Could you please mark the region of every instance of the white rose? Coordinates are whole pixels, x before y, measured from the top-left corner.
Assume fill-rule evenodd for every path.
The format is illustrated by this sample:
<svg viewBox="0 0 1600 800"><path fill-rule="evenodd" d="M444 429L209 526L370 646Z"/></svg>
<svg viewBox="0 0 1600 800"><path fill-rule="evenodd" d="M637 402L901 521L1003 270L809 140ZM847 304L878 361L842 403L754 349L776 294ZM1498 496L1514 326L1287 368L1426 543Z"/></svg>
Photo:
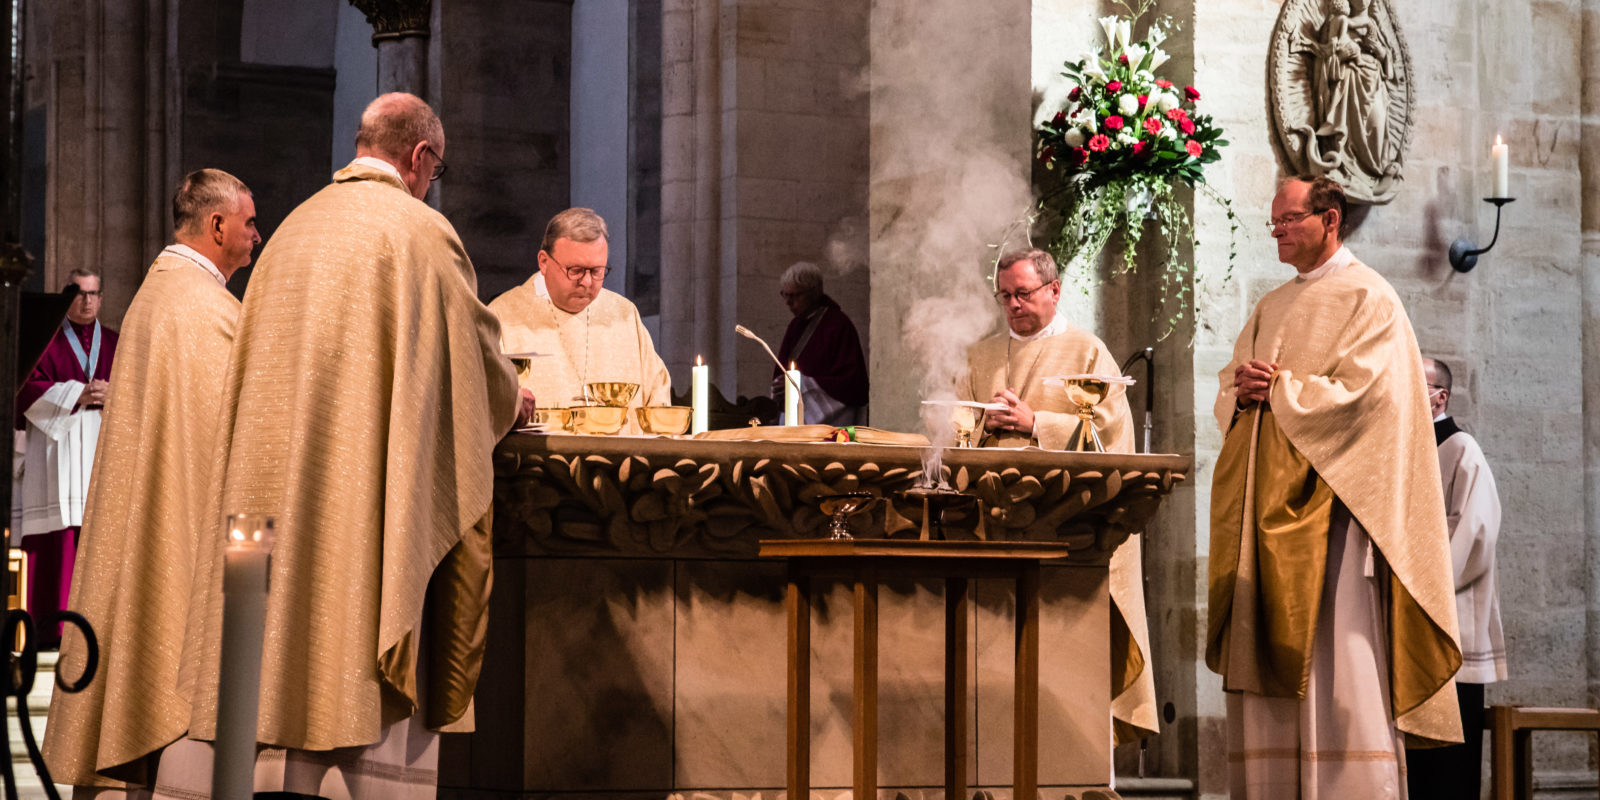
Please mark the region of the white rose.
<svg viewBox="0 0 1600 800"><path fill-rule="evenodd" d="M1163 128L1161 136L1169 140L1175 141L1178 137L1176 128L1166 124Z"/></svg>
<svg viewBox="0 0 1600 800"><path fill-rule="evenodd" d="M1145 84L1153 84L1154 80L1154 74L1147 70L1140 70L1134 75L1135 81Z"/></svg>
<svg viewBox="0 0 1600 800"><path fill-rule="evenodd" d="M1164 113L1180 106L1180 100L1175 94L1168 92L1163 92L1151 99L1158 109Z"/></svg>
<svg viewBox="0 0 1600 800"><path fill-rule="evenodd" d="M1122 144L1130 146L1138 141L1138 137L1130 133L1128 130L1124 129L1117 137L1117 141Z"/></svg>
<svg viewBox="0 0 1600 800"><path fill-rule="evenodd" d="M1118 108L1123 116L1132 116L1138 113L1139 109L1139 102L1137 97L1130 93L1123 93L1118 100Z"/></svg>
<svg viewBox="0 0 1600 800"><path fill-rule="evenodd" d="M1170 56L1159 48L1154 49L1150 65L1150 69L1156 69L1169 60Z"/></svg>
<svg viewBox="0 0 1600 800"><path fill-rule="evenodd" d="M1086 139L1086 135L1082 128L1073 127L1067 130L1064 135L1064 140L1067 145L1075 148L1082 147Z"/></svg>

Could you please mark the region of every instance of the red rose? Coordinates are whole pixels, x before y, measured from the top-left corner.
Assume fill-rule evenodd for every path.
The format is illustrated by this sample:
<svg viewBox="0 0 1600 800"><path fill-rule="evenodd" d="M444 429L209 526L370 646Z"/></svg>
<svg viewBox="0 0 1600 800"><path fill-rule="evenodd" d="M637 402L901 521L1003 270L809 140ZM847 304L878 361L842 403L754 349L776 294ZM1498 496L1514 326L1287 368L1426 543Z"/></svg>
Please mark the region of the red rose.
<svg viewBox="0 0 1600 800"><path fill-rule="evenodd" d="M1113 130L1121 130L1124 126L1124 119L1120 116L1111 116L1106 118L1104 124L1106 128Z"/></svg>
<svg viewBox="0 0 1600 800"><path fill-rule="evenodd" d="M1162 124L1158 118L1154 117L1150 117L1144 121L1143 126L1146 131L1153 136L1161 134Z"/></svg>
<svg viewBox="0 0 1600 800"><path fill-rule="evenodd" d="M1121 54L1118 59L1120 63L1126 65L1130 63L1129 57L1125 54Z"/></svg>
<svg viewBox="0 0 1600 800"><path fill-rule="evenodd" d="M1166 111L1166 117L1174 121L1180 121L1187 118L1187 112L1180 108L1174 108Z"/></svg>
<svg viewBox="0 0 1600 800"><path fill-rule="evenodd" d="M1110 140L1105 134L1097 134L1088 141L1088 148L1093 151L1098 152L1106 151L1110 144Z"/></svg>
<svg viewBox="0 0 1600 800"><path fill-rule="evenodd" d="M1187 99L1192 102L1198 101L1201 96L1198 90L1191 86L1186 86L1184 90Z"/></svg>
<svg viewBox="0 0 1600 800"><path fill-rule="evenodd" d="M1108 94L1112 94L1122 89L1123 84L1119 81L1112 81L1107 84L1105 88Z"/></svg>
<svg viewBox="0 0 1600 800"><path fill-rule="evenodd" d="M1195 123L1187 117L1179 121L1180 128L1185 135L1192 135L1195 130Z"/></svg>
<svg viewBox="0 0 1600 800"><path fill-rule="evenodd" d="M1198 158L1203 153L1203 148L1201 144L1193 140L1187 140L1185 144L1185 149L1190 156Z"/></svg>
<svg viewBox="0 0 1600 800"><path fill-rule="evenodd" d="M1090 157L1089 151L1083 148L1074 148L1072 152L1072 156L1075 166L1081 166L1087 163Z"/></svg>
<svg viewBox="0 0 1600 800"><path fill-rule="evenodd" d="M1064 111L1058 111L1054 116L1052 123L1053 126L1058 128L1063 126L1066 120L1066 116Z"/></svg>
<svg viewBox="0 0 1600 800"><path fill-rule="evenodd" d="M1074 86L1069 95L1069 100L1076 101L1082 96L1082 86Z"/></svg>
<svg viewBox="0 0 1600 800"><path fill-rule="evenodd" d="M1047 146L1042 149L1039 157L1041 161L1046 163L1050 162L1055 152L1053 146Z"/></svg>
<svg viewBox="0 0 1600 800"><path fill-rule="evenodd" d="M1141 112L1145 107L1148 100L1148 95L1140 94L1137 98Z"/></svg>
<svg viewBox="0 0 1600 800"><path fill-rule="evenodd" d="M1132 154L1136 156L1140 155L1145 151L1147 143L1142 140L1135 142L1132 146Z"/></svg>
<svg viewBox="0 0 1600 800"><path fill-rule="evenodd" d="M1157 86L1163 89L1170 89L1173 85L1171 82L1164 79L1159 79L1155 82Z"/></svg>

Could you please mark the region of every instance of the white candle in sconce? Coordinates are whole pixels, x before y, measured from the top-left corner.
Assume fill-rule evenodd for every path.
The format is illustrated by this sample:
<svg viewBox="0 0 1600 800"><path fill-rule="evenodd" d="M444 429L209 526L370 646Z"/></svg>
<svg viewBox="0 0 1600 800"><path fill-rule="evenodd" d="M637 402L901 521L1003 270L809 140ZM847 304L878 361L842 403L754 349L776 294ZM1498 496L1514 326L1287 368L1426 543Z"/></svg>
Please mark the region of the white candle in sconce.
<svg viewBox="0 0 1600 800"><path fill-rule="evenodd" d="M1493 198L1505 198L1510 197L1509 188L1509 154L1508 145L1502 143L1501 137L1497 135L1492 151L1495 173Z"/></svg>
<svg viewBox="0 0 1600 800"><path fill-rule="evenodd" d="M709 377L709 367L704 364L702 356L697 355L696 365L692 367L691 376L691 405L692 409L691 434L705 433L708 429Z"/></svg>
<svg viewBox="0 0 1600 800"><path fill-rule="evenodd" d="M269 585L270 555L274 537L274 517L260 514L233 514L226 517L223 586L223 616L217 716L212 783L212 798L250 797L253 791L263 643Z"/></svg>
<svg viewBox="0 0 1600 800"><path fill-rule="evenodd" d="M784 402L784 420L786 426L797 426L803 424L803 413L800 389L802 376L795 363L791 362L790 367L786 374Z"/></svg>

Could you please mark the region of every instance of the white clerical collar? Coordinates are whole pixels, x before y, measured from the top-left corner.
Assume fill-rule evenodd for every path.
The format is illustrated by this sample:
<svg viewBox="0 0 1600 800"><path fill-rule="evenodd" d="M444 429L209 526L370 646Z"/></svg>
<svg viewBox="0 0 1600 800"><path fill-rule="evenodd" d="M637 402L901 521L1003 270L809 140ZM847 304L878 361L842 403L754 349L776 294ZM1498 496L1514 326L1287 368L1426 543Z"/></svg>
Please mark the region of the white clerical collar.
<svg viewBox="0 0 1600 800"><path fill-rule="evenodd" d="M1058 310L1056 314L1048 325L1031 335L1023 336L1008 328L1008 332L1011 338L1023 342L1029 342L1063 333L1067 330L1068 323Z"/></svg>
<svg viewBox="0 0 1600 800"><path fill-rule="evenodd" d="M1336 252L1325 261L1309 272L1298 275L1301 280L1314 280L1325 276L1341 269L1354 262L1354 257L1347 246L1341 246Z"/></svg>
<svg viewBox="0 0 1600 800"><path fill-rule="evenodd" d="M404 178L396 166L384 160L375 157L367 156L360 156L355 158L352 164L359 164L375 168L388 173L400 181L403 185L406 183Z"/></svg>
<svg viewBox="0 0 1600 800"><path fill-rule="evenodd" d="M1433 421L1437 423L1450 417L1449 413L1441 413L1435 417Z"/></svg>
<svg viewBox="0 0 1600 800"><path fill-rule="evenodd" d="M227 277L222 274L210 259L189 246L175 243L164 248L163 254L169 254L189 261L208 272L225 288L227 283Z"/></svg>
<svg viewBox="0 0 1600 800"><path fill-rule="evenodd" d="M542 271L535 273L532 281L534 290L538 297L549 298L549 294L544 275Z"/></svg>

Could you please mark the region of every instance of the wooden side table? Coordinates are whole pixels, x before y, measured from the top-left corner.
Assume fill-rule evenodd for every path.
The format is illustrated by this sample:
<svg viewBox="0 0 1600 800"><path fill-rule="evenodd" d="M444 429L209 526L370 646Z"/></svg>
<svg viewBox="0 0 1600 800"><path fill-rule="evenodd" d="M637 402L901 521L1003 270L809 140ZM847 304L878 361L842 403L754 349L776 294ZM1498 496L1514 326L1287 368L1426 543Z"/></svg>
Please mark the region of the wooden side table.
<svg viewBox="0 0 1600 800"><path fill-rule="evenodd" d="M787 797L807 799L810 789L810 652L811 578L824 575L844 576L852 581L854 606L853 745L853 798L874 798L877 791L878 697L878 583L885 578L943 578L946 592L945 643L945 797L955 799L965 797L969 785L967 692L969 648L968 625L971 579L1006 578L1016 581L1014 717L1014 799L1037 797L1038 754L1039 570L1041 561L1064 558L1068 549L1060 543L853 539L845 540L761 540L760 556L787 559L786 605L788 622Z"/></svg>
<svg viewBox="0 0 1600 800"><path fill-rule="evenodd" d="M1533 768L1532 735L1533 731L1582 731L1600 735L1600 709L1578 708L1549 708L1494 706L1489 708L1485 718L1485 727L1491 732L1491 797L1497 800L1530 800L1533 796Z"/></svg>

